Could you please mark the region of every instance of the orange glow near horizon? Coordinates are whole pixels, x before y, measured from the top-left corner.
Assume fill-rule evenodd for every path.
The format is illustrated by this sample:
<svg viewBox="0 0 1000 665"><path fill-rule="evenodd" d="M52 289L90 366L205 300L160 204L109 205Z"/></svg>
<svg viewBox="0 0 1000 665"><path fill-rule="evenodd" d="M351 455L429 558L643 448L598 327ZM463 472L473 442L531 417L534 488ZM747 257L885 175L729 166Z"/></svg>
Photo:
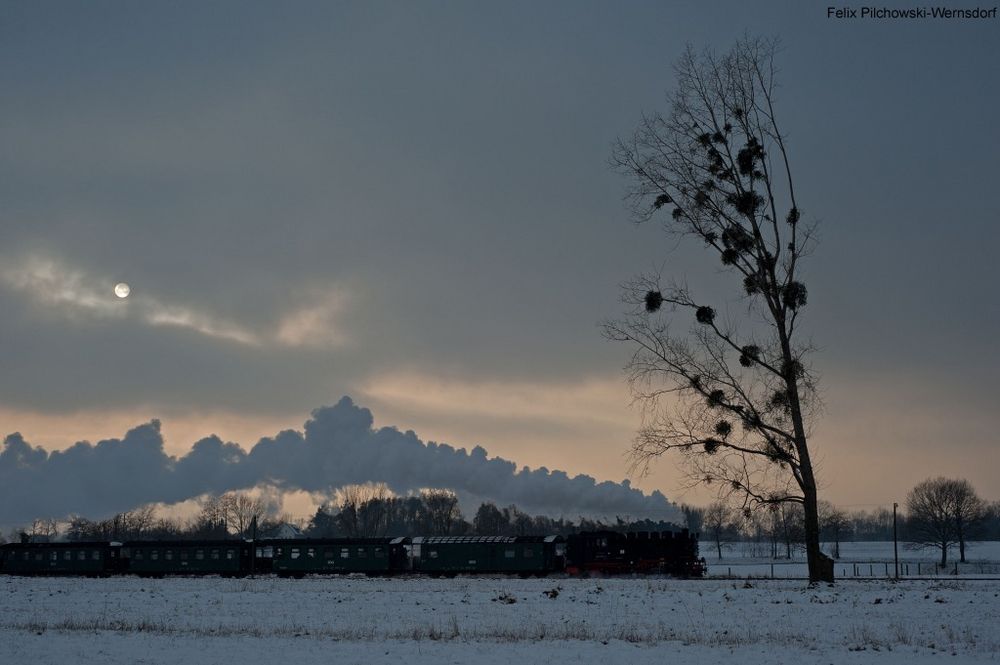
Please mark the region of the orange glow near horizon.
<svg viewBox="0 0 1000 665"><path fill-rule="evenodd" d="M682 472L669 457L654 465L646 477L629 477L628 446L641 419L638 410L629 406L626 391L619 377L600 377L581 382L560 384L473 382L426 377L414 373L380 377L356 392L358 404L372 409L376 427L389 426L414 430L423 441L437 441L468 449L480 444L490 453L532 468L545 467L617 482L628 477L632 485L646 492L658 489L675 502L705 504L715 498L710 487L686 489ZM960 431L930 395L919 396L899 391L895 403L886 403L864 387L828 395L827 411L811 441L821 480L821 496L838 504L862 510L903 501L909 488L930 475L968 478L985 498L995 500L1000 494L994 470L1000 465L997 448L989 444L990 431L977 429L973 421ZM263 415L220 410L182 413L177 410L146 407L130 410L73 412L52 414L0 408L3 435L19 430L29 443L51 450L65 448L77 441L121 437L128 429L160 417L167 454L183 456L194 442L213 433L248 450L262 437L271 436L284 429L301 429L309 414ZM945 441L957 436L980 452L975 458L950 455ZM288 507L315 505L295 499Z"/></svg>

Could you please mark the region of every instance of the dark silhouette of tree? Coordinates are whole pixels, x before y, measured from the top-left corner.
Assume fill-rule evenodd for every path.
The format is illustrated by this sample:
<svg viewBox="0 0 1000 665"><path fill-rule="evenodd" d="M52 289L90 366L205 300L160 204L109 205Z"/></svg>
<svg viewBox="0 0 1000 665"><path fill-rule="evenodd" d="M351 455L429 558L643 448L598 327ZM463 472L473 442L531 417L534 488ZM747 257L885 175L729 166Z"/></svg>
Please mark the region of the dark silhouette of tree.
<svg viewBox="0 0 1000 665"><path fill-rule="evenodd" d="M821 531L825 539L833 543L832 557L837 560L841 557L840 546L843 539L851 532L851 522L846 513L829 502L821 500L819 508L819 514Z"/></svg>
<svg viewBox="0 0 1000 665"><path fill-rule="evenodd" d="M730 527L733 521L733 512L731 508L721 501L716 501L711 504L704 510L702 524L707 534L710 535L716 546L718 558L722 560L722 555L721 544L723 535Z"/></svg>
<svg viewBox="0 0 1000 665"><path fill-rule="evenodd" d="M941 553L940 567L946 567L948 548L953 545L958 545L960 550L960 561L965 562L966 539L981 527L987 515L987 505L977 494L969 481L938 477L923 481L913 488L907 498L907 530L909 538L915 547L931 547L939 549Z"/></svg>
<svg viewBox="0 0 1000 665"><path fill-rule="evenodd" d="M473 520L473 527L477 535L498 535L507 533L510 528L510 526L504 513L494 504L490 502L484 502L479 507Z"/></svg>
<svg viewBox="0 0 1000 665"><path fill-rule="evenodd" d="M266 508L263 499L241 492L228 492L220 497L221 508L227 527L240 537L251 537L254 524L264 516Z"/></svg>
<svg viewBox="0 0 1000 665"><path fill-rule="evenodd" d="M457 496L450 490L426 490L421 493L421 498L425 506L430 535L452 535L454 525L461 520L461 514L459 509Z"/></svg>
<svg viewBox="0 0 1000 665"><path fill-rule="evenodd" d="M386 483L367 483L343 486L337 493L340 509L335 518L339 530L348 537L375 537L384 535L386 529L388 513L386 503L391 493Z"/></svg>
<svg viewBox="0 0 1000 665"><path fill-rule="evenodd" d="M957 543L957 532L953 515L955 510L953 488L947 479L941 477L933 479L928 479L915 486L908 495L906 504L908 513L907 530L910 543L917 547L931 547L939 549L941 554L940 565L943 569L947 564L948 548Z"/></svg>
<svg viewBox="0 0 1000 665"><path fill-rule="evenodd" d="M988 514L988 504L978 496L970 482L964 480L953 480L954 506L953 517L955 521L956 534L959 546L960 562L966 562L966 545L969 538L978 535Z"/></svg>
<svg viewBox="0 0 1000 665"><path fill-rule="evenodd" d="M679 507L684 516L686 529L687 527L691 533L698 533L702 532L705 509L682 503Z"/></svg>
<svg viewBox="0 0 1000 665"><path fill-rule="evenodd" d="M679 451L689 469L691 482L717 484L720 500L737 501L745 509L801 504L810 581L815 582L825 577L819 538L817 484L808 444L810 425L818 407L814 379L807 362L809 345L800 340L800 318L807 302L807 288L801 280L801 261L812 247L812 227L804 221L794 190L787 145L775 115L775 41L746 38L725 55L696 54L690 47L675 68L678 83L669 113L646 115L631 138L618 141L611 161L632 183L627 199L638 222L661 216L668 232L693 238L740 281L742 317L701 300L685 283L662 284L660 275L643 275L626 286L625 301L635 308L623 319L604 324L607 338L628 343L635 349L627 367L633 395L644 405L645 420L631 451L639 471L668 451Z"/></svg>
<svg viewBox="0 0 1000 665"><path fill-rule="evenodd" d="M336 537L337 533L335 515L332 508L328 505L324 504L319 506L307 526L306 532L309 537L322 538Z"/></svg>

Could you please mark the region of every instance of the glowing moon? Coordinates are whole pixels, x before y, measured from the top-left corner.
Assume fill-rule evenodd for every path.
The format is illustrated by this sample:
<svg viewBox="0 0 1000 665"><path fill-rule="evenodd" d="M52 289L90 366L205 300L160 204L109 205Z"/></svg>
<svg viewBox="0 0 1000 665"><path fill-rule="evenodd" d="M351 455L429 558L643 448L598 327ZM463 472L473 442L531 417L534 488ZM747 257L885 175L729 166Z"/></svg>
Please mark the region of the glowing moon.
<svg viewBox="0 0 1000 665"><path fill-rule="evenodd" d="M119 298L123 299L128 297L130 293L131 289L127 283L122 282L115 285L114 290L115 295Z"/></svg>

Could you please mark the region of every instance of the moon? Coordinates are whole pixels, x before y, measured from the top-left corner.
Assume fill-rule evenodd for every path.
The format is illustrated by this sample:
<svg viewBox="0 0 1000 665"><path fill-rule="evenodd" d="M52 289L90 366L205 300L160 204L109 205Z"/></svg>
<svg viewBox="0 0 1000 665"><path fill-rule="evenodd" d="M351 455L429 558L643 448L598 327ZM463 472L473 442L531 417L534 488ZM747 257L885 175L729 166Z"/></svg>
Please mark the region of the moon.
<svg viewBox="0 0 1000 665"><path fill-rule="evenodd" d="M131 291L130 286L126 283L122 282L118 283L114 286L114 292L117 297L121 299L124 299L128 297Z"/></svg>

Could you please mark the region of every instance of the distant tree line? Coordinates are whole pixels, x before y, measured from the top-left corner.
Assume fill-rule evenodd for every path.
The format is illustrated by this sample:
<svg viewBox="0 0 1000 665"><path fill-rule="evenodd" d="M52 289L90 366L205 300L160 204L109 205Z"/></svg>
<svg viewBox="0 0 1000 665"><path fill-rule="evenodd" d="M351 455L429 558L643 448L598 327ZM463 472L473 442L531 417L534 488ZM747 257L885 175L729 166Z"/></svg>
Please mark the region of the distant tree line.
<svg viewBox="0 0 1000 665"><path fill-rule="evenodd" d="M448 490L428 489L415 495L396 496L382 483L344 486L308 519L296 520L287 515L272 514L263 498L240 491L202 498L197 514L185 521L158 516L154 506L142 506L99 521L75 515L65 522L40 518L28 527L11 532L11 539L119 540L262 538L284 536L286 525L292 525L307 537L361 537L459 535L562 535L591 530L644 531L676 530L682 526L701 535L703 556L723 558L724 544L738 543L743 556L790 559L805 548L804 518L801 505L790 503L771 504L761 511L737 510L720 500L703 507L680 505L683 523L619 518L605 521L580 517L577 521L540 515L531 516L514 505L503 507L484 501L469 518L462 514L456 494ZM898 512L898 539L908 547L935 549L940 555L940 566L947 566L949 550L957 549L960 561L965 562L967 542L978 540L1000 540L1000 502L989 503L980 498L968 481L933 477L915 486ZM888 506L870 510L847 511L822 501L818 509L822 539L833 558L839 558L841 542L893 540L893 512Z"/></svg>
<svg viewBox="0 0 1000 665"><path fill-rule="evenodd" d="M341 490L334 501L321 505L305 526L305 535L312 537L350 537L476 535L524 536L529 535L563 535L589 530L653 531L680 529L681 525L665 521L629 520L620 517L608 522L581 517L578 521L539 515L532 516L513 505L501 507L491 502L482 502L469 520L460 510L457 496L452 491L436 489L426 490L411 496L393 496L386 486L379 484L352 485Z"/></svg>
<svg viewBox="0 0 1000 665"><path fill-rule="evenodd" d="M589 530L650 531L677 530L683 526L671 522L618 518L606 521L581 517L578 521L540 515L532 516L513 505L500 507L491 502L483 502L469 520L460 510L457 495L449 490L429 489L411 496L394 496L384 483L370 483L342 487L333 499L320 505L309 519L297 520L287 515L272 515L263 499L242 491L201 498L199 512L185 521L158 516L155 506L142 506L99 521L76 515L62 522L41 518L28 527L13 530L11 539L91 541L215 539L283 537L286 525L292 525L306 537L361 537L463 535L562 535Z"/></svg>
<svg viewBox="0 0 1000 665"><path fill-rule="evenodd" d="M957 547L960 562L965 562L967 542L979 540L1000 540L1000 502L990 503L980 498L967 480L934 478L925 480L914 487L898 510L897 527L899 541L912 548L931 548L939 551L941 567L947 566L948 550ZM771 506L768 510L752 512L737 511L724 502L717 501L705 507L681 505L686 527L701 534L703 553L723 558L723 543L740 542L744 554L757 557L790 558L803 547L804 533L800 506ZM840 543L859 541L893 541L893 511L884 506L873 510L846 511L827 502L820 502L819 515L822 541L828 544L831 556L840 558Z"/></svg>

